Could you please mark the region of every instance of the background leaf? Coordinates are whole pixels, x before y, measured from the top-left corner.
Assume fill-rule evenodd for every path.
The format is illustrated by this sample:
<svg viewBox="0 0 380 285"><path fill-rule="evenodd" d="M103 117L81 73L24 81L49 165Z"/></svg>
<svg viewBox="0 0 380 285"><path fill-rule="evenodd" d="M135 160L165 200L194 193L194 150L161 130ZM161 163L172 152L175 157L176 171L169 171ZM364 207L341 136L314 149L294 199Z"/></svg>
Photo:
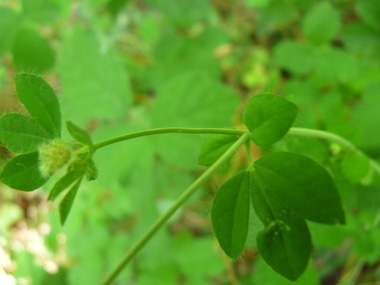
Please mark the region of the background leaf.
<svg viewBox="0 0 380 285"><path fill-rule="evenodd" d="M323 1L315 4L309 11L306 15L303 20L303 31L309 41L315 44L323 44L332 40L336 36L337 32L340 27L340 19L338 11L327 1Z"/></svg>
<svg viewBox="0 0 380 285"><path fill-rule="evenodd" d="M30 152L37 151L40 145L47 143L54 137L45 130L38 122L31 118L17 113L9 113L0 118L0 141L11 151L17 153L26 153Z"/></svg>
<svg viewBox="0 0 380 285"><path fill-rule="evenodd" d="M370 162L368 158L368 157L361 155L348 155L344 157L343 156L341 163L341 165L342 171L347 178L348 179L354 184L359 182L369 173L370 169Z"/></svg>
<svg viewBox="0 0 380 285"><path fill-rule="evenodd" d="M202 146L199 157L198 161L200 165L207 166L211 165L221 156L225 153L232 144L236 142L238 138L236 136L228 135L219 135L210 135L205 141Z"/></svg>
<svg viewBox="0 0 380 285"><path fill-rule="evenodd" d="M174 77L170 80L162 84L157 93L157 98L154 102L151 115L152 127L222 127L230 125L232 115L236 112L238 104L238 98L236 93L231 89L226 87L218 81L210 77L206 73L192 72ZM169 163L183 167L190 168L194 168L197 164L197 158L201 143L200 136L176 135L168 135L158 136L154 138L160 155Z"/></svg>
<svg viewBox="0 0 380 285"><path fill-rule="evenodd" d="M274 47L274 56L276 63L286 70L293 73L297 75L301 75L309 73L313 69L315 61L313 49L309 44L295 41L282 41Z"/></svg>
<svg viewBox="0 0 380 285"><path fill-rule="evenodd" d="M18 190L25 191L30 191L35 190L43 185L48 179L41 176L39 169L39 165L38 152L31 152L33 153L23 154L15 157L8 161L3 168L0 174L0 180L9 186Z"/></svg>
<svg viewBox="0 0 380 285"><path fill-rule="evenodd" d="M15 80L17 93L20 100L35 120L51 134L55 137L60 137L61 127L61 115L59 103L54 91L45 80L40 77L35 75L21 73L23 74L17 74Z"/></svg>
<svg viewBox="0 0 380 285"><path fill-rule="evenodd" d="M355 4L356 11L362 20L369 26L378 32L380 32L380 20L378 16L380 12L380 4L378 1L364 0L360 0L355 3L356 5Z"/></svg>
<svg viewBox="0 0 380 285"><path fill-rule="evenodd" d="M6 7L0 6L0 39L1 37L0 46L0 54L2 54L7 51L8 51L11 46L12 41L15 33L20 24L19 21L19 16L13 9Z"/></svg>
<svg viewBox="0 0 380 285"><path fill-rule="evenodd" d="M225 253L232 258L236 258L240 255L244 248L248 231L248 224L250 204L250 188L249 183L250 179L249 172L243 172L233 177L223 184L215 196L213 203L211 215L213 229L220 244Z"/></svg>
<svg viewBox="0 0 380 285"><path fill-rule="evenodd" d="M248 129L250 130L252 139L258 146L267 146L272 144L281 139L286 134L293 123L297 115L297 107L292 103L278 96L270 94L261 94L253 97L248 101L244 109L243 120Z"/></svg>
<svg viewBox="0 0 380 285"><path fill-rule="evenodd" d="M62 99L61 101L63 113L70 121L75 121L77 125L82 127L91 119L109 119L125 115L132 102L131 92L128 79L128 75L118 54L112 47L107 48L103 48L100 41L92 29L86 29L79 24L68 31L63 44L63 57L65 60L61 62L62 90Z"/></svg>
<svg viewBox="0 0 380 285"><path fill-rule="evenodd" d="M31 72L40 74L50 69L54 66L55 60L55 55L54 51L49 42L36 31L33 29L24 27L18 30L14 37L12 44L12 50L13 62L19 72Z"/></svg>

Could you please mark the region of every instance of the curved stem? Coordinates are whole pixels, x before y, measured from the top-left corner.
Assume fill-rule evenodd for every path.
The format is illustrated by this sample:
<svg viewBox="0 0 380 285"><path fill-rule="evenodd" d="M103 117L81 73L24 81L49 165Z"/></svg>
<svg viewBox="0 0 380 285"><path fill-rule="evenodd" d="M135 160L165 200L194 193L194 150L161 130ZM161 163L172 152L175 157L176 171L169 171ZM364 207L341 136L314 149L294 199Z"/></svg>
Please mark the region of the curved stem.
<svg viewBox="0 0 380 285"><path fill-rule="evenodd" d="M114 143L140 137L159 134L177 133L190 134L216 134L237 135L241 135L248 131L231 129L217 128L181 128L174 127L170 128L160 128L141 131L124 135L117 137L101 142L93 145L95 150Z"/></svg>
<svg viewBox="0 0 380 285"><path fill-rule="evenodd" d="M244 132L244 133L226 152L195 181L189 186L169 209L165 214L158 219L141 239L128 251L123 259L119 263L103 281L102 285L110 284L119 274L122 270L131 260L144 246L155 234L166 222L203 183L226 161L235 153L238 148L246 143L250 136L248 132Z"/></svg>
<svg viewBox="0 0 380 285"><path fill-rule="evenodd" d="M369 157L359 149L353 144L347 140L335 134L329 132L318 130L303 128L291 128L288 133L290 135L313 137L319 138L335 142L345 147L351 151L356 154L363 155L368 157L370 161L371 166L380 176L380 165L374 160Z"/></svg>
<svg viewBox="0 0 380 285"><path fill-rule="evenodd" d="M184 134L215 134L238 135L242 135L248 131L246 130L241 130L221 128L190 128L172 127L167 128L160 128L145 130L127 134L100 142L93 145L93 152L105 146L131 139L141 137L160 134L167 134L171 133ZM77 155L89 151L89 147L87 146L73 152L72 155Z"/></svg>

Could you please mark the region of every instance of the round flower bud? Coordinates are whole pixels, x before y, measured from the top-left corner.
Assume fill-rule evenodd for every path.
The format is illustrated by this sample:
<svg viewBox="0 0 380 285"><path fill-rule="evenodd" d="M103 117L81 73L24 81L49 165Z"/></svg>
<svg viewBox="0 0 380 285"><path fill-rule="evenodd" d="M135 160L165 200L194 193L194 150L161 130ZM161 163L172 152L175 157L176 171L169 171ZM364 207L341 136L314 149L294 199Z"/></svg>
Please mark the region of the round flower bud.
<svg viewBox="0 0 380 285"><path fill-rule="evenodd" d="M55 170L59 169L65 165L70 159L71 155L71 150L69 146L64 142L59 139L54 139L48 143L40 146L39 149L39 168L40 172L43 177L48 177L53 174Z"/></svg>

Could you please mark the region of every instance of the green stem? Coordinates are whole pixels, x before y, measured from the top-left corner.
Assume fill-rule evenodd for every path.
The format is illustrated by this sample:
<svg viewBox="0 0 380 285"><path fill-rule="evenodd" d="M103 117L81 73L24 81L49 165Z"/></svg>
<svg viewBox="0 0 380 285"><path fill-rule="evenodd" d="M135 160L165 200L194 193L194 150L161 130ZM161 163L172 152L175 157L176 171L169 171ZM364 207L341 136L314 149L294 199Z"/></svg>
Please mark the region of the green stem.
<svg viewBox="0 0 380 285"><path fill-rule="evenodd" d="M242 135L247 131L241 130L230 129L216 128L178 128L174 127L172 128L160 128L141 131L124 135L117 137L95 144L94 147L95 150L114 143L140 137L159 134L175 133L192 134L215 134L238 135Z"/></svg>
<svg viewBox="0 0 380 285"><path fill-rule="evenodd" d="M165 214L158 219L141 239L128 251L124 257L105 279L102 284L104 285L109 284L118 276L123 269L131 260L144 246L166 222L184 203L198 188L201 185L226 161L234 154L239 147L246 143L250 136L248 132L239 131L242 136L211 166L196 180L190 185L169 209ZM103 146L109 144L108 142L113 140L108 140L106 144L100 144ZM200 129L203 130L216 130L214 129ZM155 132L156 134L158 130L150 130ZM148 130L143 133L147 134ZM195 130L197 129L191 129L191 131ZM184 129L189 131L190 129ZM177 130L172 132L178 132ZM194 133L200 133L199 131ZM125 138L126 136L122 136ZM119 140L113 141L115 142Z"/></svg>
<svg viewBox="0 0 380 285"><path fill-rule="evenodd" d="M369 157L359 149L353 144L345 139L335 134L329 132L318 130L303 128L291 128L288 133L290 135L313 137L324 139L330 141L335 142L345 147L351 151L356 154L367 156L369 158L372 169L375 170L380 176L380 165L374 160Z"/></svg>
<svg viewBox="0 0 380 285"><path fill-rule="evenodd" d="M161 128L145 130L127 134L117 137L100 142L93 145L93 149L94 153L97 149L116 143L135 138L153 135L160 134L176 133L179 134L215 134L238 135L242 135L248 131L244 130L229 129L221 128L189 128L172 127L168 128ZM86 146L72 153L73 156L86 152L90 149Z"/></svg>

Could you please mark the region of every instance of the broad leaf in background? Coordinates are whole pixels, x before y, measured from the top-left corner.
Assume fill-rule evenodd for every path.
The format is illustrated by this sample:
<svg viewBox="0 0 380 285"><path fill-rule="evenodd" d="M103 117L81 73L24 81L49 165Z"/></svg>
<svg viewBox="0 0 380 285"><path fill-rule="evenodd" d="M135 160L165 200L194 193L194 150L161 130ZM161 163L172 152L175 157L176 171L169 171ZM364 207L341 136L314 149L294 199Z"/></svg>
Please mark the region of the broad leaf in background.
<svg viewBox="0 0 380 285"><path fill-rule="evenodd" d="M24 16L38 23L43 24L47 24L55 20L59 14L59 5L63 4L57 4L61 1L51 0L32 0L34 1L26 0L21 0L22 10Z"/></svg>
<svg viewBox="0 0 380 285"><path fill-rule="evenodd" d="M360 18L370 27L375 30L379 33L380 31L380 17L379 19L380 11L380 3L379 1L367 0L359 0L361 1L356 1L355 4L356 11Z"/></svg>
<svg viewBox="0 0 380 285"><path fill-rule="evenodd" d="M309 73L313 69L315 61L313 49L309 44L295 41L291 40L285 40L280 42L275 46L274 51L274 58L277 64L284 68L286 70L297 75L304 75Z"/></svg>
<svg viewBox="0 0 380 285"><path fill-rule="evenodd" d="M202 146L199 157L198 164L205 166L210 166L218 159L239 139L235 136L229 135L221 135L217 134L215 135L210 135L205 141Z"/></svg>
<svg viewBox="0 0 380 285"><path fill-rule="evenodd" d="M11 43L13 39L14 35L16 31L19 26L19 21L20 19L17 13L13 10L7 7L0 6L0 40L1 38L0 45L0 55L6 52L11 47Z"/></svg>
<svg viewBox="0 0 380 285"><path fill-rule="evenodd" d="M200 72L207 73L208 77L217 79L221 77L221 71L217 60L214 55L215 50L219 47L229 42L229 35L222 30L214 28L204 29L203 33L195 37L187 37L173 32L164 34L154 49L154 54L155 60L154 64L143 72L141 80L144 85L150 84L145 88L159 88L165 82L181 74L192 72Z"/></svg>
<svg viewBox="0 0 380 285"><path fill-rule="evenodd" d="M296 105L278 96L270 94L261 94L253 97L248 101L244 109L243 120L245 124L251 133L252 140L259 146L268 146L276 142L286 135L289 129L292 125L297 115L298 110Z"/></svg>
<svg viewBox="0 0 380 285"><path fill-rule="evenodd" d="M349 181L354 184L358 183L367 176L371 168L370 163L370 161L368 157L363 155L347 155L342 158L341 165L342 171Z"/></svg>
<svg viewBox="0 0 380 285"><path fill-rule="evenodd" d="M22 74L17 74L15 79L17 94L20 100L34 119L52 135L55 137L60 137L61 129L61 114L59 102L54 91L45 80L38 76L30 74L20 73Z"/></svg>
<svg viewBox="0 0 380 285"><path fill-rule="evenodd" d="M333 40L338 31L340 27L341 23L338 11L327 1L317 2L306 15L304 18L302 27L305 34L308 40L313 43L318 45L326 43Z"/></svg>
<svg viewBox="0 0 380 285"><path fill-rule="evenodd" d="M146 0L147 3L153 8L158 10L163 15L165 20L174 25L180 27L185 27L190 26L199 21L207 21L211 18L216 16L215 12L212 6L208 1L198 0L194 0L190 2L186 0L169 1L163 0ZM181 11L186 11L186 13L179 12Z"/></svg>
<svg viewBox="0 0 380 285"><path fill-rule="evenodd" d="M321 285L320 277L313 263L314 262L309 262L309 263L303 274L295 281L290 281L292 280L287 279L276 272L262 259L264 258L259 258L255 264L255 274L252 274L252 281L248 284L286 285Z"/></svg>
<svg viewBox="0 0 380 285"><path fill-rule="evenodd" d="M351 52L361 57L370 58L379 58L380 54L380 39L378 35L374 30L363 23L359 22L354 22L345 26L343 31L342 38L344 46Z"/></svg>
<svg viewBox="0 0 380 285"><path fill-rule="evenodd" d="M63 53L62 58L65 58L60 64L60 71L62 78L62 98L61 103L64 116L69 119L76 122L79 126L83 126L91 119L110 119L119 118L126 114L132 102L132 98L127 73L119 56L112 46L107 48L101 45L108 46L108 43L101 43L92 30L77 25L70 31L64 40Z"/></svg>
<svg viewBox="0 0 380 285"><path fill-rule="evenodd" d="M11 151L15 153L25 153L37 151L40 145L47 143L55 137L46 131L37 121L31 118L18 113L9 113L0 118L0 141Z"/></svg>
<svg viewBox="0 0 380 285"><path fill-rule="evenodd" d="M212 236L198 237L192 235L191 233L183 232L175 236L173 242L172 240L175 261L176 265L180 267L180 272L187 275L186 283L194 285L199 284L207 284L210 279L214 277L216 278L225 272L225 266L222 259L220 257L220 253L215 245L215 240Z"/></svg>
<svg viewBox="0 0 380 285"><path fill-rule="evenodd" d="M82 179L79 179L70 189L66 195L61 202L59 206L60 220L62 225L64 225L65 222L70 211L76 195L79 187L81 183Z"/></svg>
<svg viewBox="0 0 380 285"><path fill-rule="evenodd" d="M312 160L300 154L284 152L278 152L264 156L255 162L255 170L253 174L254 179L263 192L263 196L271 195L271 203L280 204L279 208L289 209L293 211L302 218L321 223L330 224L345 224L345 218L340 198L338 192L330 175L324 168L316 163Z"/></svg>
<svg viewBox="0 0 380 285"><path fill-rule="evenodd" d="M84 130L80 128L71 122L69 120L66 124L69 132L72 136L75 139L79 142L85 145L92 145L92 141L90 135Z"/></svg>
<svg viewBox="0 0 380 285"><path fill-rule="evenodd" d="M8 161L3 168L0 174L0 180L9 186L18 190L25 191L31 191L36 189L43 185L47 181L49 177L42 177L39 168L39 161L38 152L31 152L33 153L23 154L15 157Z"/></svg>
<svg viewBox="0 0 380 285"><path fill-rule="evenodd" d="M362 99L355 106L353 110L353 121L356 126L358 126L362 134L362 140L359 145L363 148L369 151L373 151L378 152L379 147L380 143L380 128L378 122L380 122L380 98L379 94L380 82L373 82L366 87L362 95Z"/></svg>
<svg viewBox="0 0 380 285"><path fill-rule="evenodd" d="M248 224L250 205L250 172L246 171L236 175L223 184L216 194L213 202L211 214L212 224L215 233L220 245L226 254L232 258L237 258L243 250L245 245L248 231Z"/></svg>
<svg viewBox="0 0 380 285"><path fill-rule="evenodd" d="M359 63L357 59L351 54L347 52L337 48L331 47L326 46L319 49L315 56L316 57L315 72L317 77L324 82L324 84L328 85L332 83L348 83L355 80L359 75Z"/></svg>
<svg viewBox="0 0 380 285"><path fill-rule="evenodd" d="M162 84L157 93L157 97L152 106L151 119L153 127L223 127L231 125L231 118L236 112L239 101L237 94L232 90L216 80L203 73L196 72L181 74ZM160 155L168 162L182 167L193 168L197 166L197 158L201 142L200 138L196 136L173 134L175 135L165 135L154 137Z"/></svg>
<svg viewBox="0 0 380 285"><path fill-rule="evenodd" d="M292 211L284 207L278 203L274 203L274 201L257 182L254 176L252 176L251 183L251 201L256 213L265 226L265 229L258 234L257 239L257 247L264 260L276 271L285 277L291 280L296 280L303 273L306 268L310 258L312 249L310 234L307 225L304 220L295 215Z"/></svg>
<svg viewBox="0 0 380 285"><path fill-rule="evenodd" d="M55 62L55 55L54 51L49 42L36 31L30 28L23 28L18 30L14 37L12 44L12 50L13 62L17 70L21 72L32 72L40 74L50 69L54 66Z"/></svg>

